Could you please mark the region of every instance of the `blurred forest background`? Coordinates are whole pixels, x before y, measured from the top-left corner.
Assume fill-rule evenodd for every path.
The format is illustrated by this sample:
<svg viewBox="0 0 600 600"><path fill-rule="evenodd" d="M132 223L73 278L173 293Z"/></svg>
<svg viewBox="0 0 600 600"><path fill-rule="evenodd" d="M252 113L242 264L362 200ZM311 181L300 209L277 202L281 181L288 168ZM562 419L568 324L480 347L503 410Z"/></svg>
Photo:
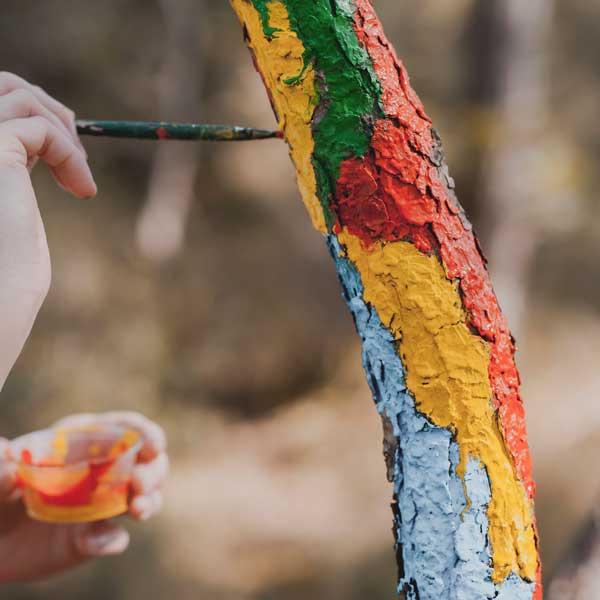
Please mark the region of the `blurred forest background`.
<svg viewBox="0 0 600 600"><path fill-rule="evenodd" d="M77 202L57 188L44 168L36 169L35 180L53 259L53 286L23 354L1 394L0 434L10 437L49 424L68 412L124 408L143 411L167 428L173 465L163 514L148 524L133 525L132 546L122 558L102 560L44 584L9 586L3 591L13 600L47 599L134 600L161 598L226 600L381 599L394 597L395 571L388 486L381 451L381 427L360 367L359 345L322 238L311 227L297 192L285 145L278 141L215 145L170 144L100 139L85 141L101 192L93 202ZM552 574L574 535L598 503L600 432L600 208L597 191L600 185L600 0L378 0L375 4L441 135L461 199L480 232L500 297L516 333L538 489L537 503L546 576ZM263 87L251 64L236 18L225 0L105 0L101 2L2 0L0 11L1 67L40 84L85 118L199 121L271 127L275 125Z"/></svg>

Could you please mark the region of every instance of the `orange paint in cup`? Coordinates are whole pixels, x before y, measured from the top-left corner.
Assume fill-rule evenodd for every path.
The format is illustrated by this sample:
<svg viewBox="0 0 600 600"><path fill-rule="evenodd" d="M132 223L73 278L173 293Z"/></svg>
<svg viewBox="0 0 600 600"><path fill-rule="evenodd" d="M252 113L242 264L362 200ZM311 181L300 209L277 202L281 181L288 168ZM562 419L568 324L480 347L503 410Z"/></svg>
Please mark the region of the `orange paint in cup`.
<svg viewBox="0 0 600 600"><path fill-rule="evenodd" d="M20 437L11 442L11 451L17 464L18 485L23 489L23 499L28 515L37 520L58 523L88 522L109 518L127 511L131 476L142 441L138 432L113 425L97 425L89 427L51 429L34 432Z"/></svg>

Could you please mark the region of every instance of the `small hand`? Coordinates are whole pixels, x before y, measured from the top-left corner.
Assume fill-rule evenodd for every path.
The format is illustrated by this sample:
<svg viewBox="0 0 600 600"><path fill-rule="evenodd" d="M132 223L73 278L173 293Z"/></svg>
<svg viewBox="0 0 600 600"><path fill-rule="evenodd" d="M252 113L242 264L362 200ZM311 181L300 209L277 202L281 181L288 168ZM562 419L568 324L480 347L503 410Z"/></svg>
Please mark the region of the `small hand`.
<svg viewBox="0 0 600 600"><path fill-rule="evenodd" d="M14 463L5 457L9 442L3 439L0 443L0 582L35 580L69 569L91 558L123 553L129 543L129 534L122 526L110 521L79 524L49 524L30 519L25 512L16 484ZM169 466L164 432L160 427L140 414L131 412L109 412L111 413L73 415L60 420L56 426L82 426L98 423L107 423L121 425L138 431L142 434L144 442L138 456L138 464L134 467L129 512L136 520L147 520L162 507L161 486L168 472Z"/></svg>
<svg viewBox="0 0 600 600"><path fill-rule="evenodd" d="M64 189L81 198L94 196L97 190L85 153L77 135L73 112L39 88L10 73L0 73L0 340L0 389L21 351L48 290L51 276L50 260L45 232L29 172L38 158L46 163L57 181Z"/></svg>

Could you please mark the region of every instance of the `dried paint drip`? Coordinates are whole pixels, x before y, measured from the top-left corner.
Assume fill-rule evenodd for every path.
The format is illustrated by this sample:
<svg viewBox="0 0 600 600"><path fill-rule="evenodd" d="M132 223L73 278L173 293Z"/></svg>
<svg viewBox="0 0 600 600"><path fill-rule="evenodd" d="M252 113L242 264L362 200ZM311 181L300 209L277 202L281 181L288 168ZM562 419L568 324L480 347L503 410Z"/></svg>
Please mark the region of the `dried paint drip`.
<svg viewBox="0 0 600 600"><path fill-rule="evenodd" d="M387 41L369 0L230 0L245 27L248 40L289 144L306 206L316 227L327 232L347 301L363 343L363 361L377 406L395 436L394 476L396 508L395 532L405 569L399 585L407 598L436 599L508 598L519 600L541 599L542 593L533 500L535 491L512 338L492 288L484 260L470 226L453 193L453 185L444 163L441 145L400 61Z"/></svg>

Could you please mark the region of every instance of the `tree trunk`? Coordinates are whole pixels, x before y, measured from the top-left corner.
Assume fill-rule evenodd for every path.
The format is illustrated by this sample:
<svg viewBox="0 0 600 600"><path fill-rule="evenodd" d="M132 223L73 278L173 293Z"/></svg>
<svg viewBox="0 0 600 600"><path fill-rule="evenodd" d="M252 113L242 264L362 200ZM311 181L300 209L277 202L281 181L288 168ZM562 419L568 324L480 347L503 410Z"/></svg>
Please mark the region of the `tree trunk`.
<svg viewBox="0 0 600 600"><path fill-rule="evenodd" d="M411 600L541 599L540 566L533 503L534 490L513 341L490 284L484 260L470 226L455 197L438 138L398 58L386 38L369 0L231 0L286 136L304 200L313 224L325 235L363 346L363 362L384 427L389 479L394 483L394 529L400 573L398 593Z"/></svg>

